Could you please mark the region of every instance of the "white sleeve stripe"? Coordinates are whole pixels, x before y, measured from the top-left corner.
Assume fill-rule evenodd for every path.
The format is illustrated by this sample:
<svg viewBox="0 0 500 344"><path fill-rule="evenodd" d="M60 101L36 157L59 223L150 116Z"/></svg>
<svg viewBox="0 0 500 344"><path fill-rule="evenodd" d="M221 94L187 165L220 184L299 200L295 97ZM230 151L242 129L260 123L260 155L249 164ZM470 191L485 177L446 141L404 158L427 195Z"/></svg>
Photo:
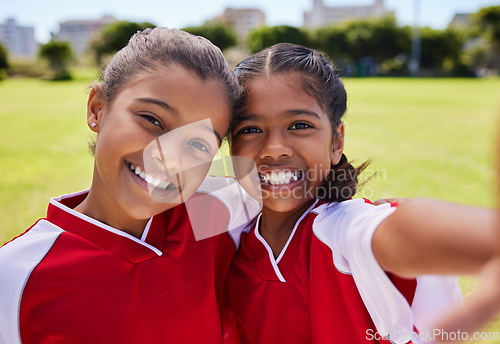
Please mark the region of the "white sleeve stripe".
<svg viewBox="0 0 500 344"><path fill-rule="evenodd" d="M376 260L372 251L372 237L377 227L386 217L392 213L395 209L388 206L374 206L366 203L362 200L352 200L330 205L323 205L317 208L318 215L312 228L316 236L332 250L334 264L339 271L351 272L361 297L380 335L388 337L395 343L407 343L405 339L397 336L402 330L411 334L413 330L413 317L409 306L406 300L389 279ZM391 332L396 334L391 337Z"/></svg>
<svg viewBox="0 0 500 344"><path fill-rule="evenodd" d="M414 318L415 326L422 332L426 331L431 332L433 331L432 327L444 314L448 312L451 307L455 308L462 304L462 293L456 277L450 276L423 275L417 277L417 286L411 307Z"/></svg>
<svg viewBox="0 0 500 344"><path fill-rule="evenodd" d="M371 227L359 235L348 236L347 243L349 261L358 290L379 333L384 336L388 336L394 343L406 343L408 340L400 333L405 333L409 334L413 333L413 316L408 303L404 296L400 293L377 262L372 250L372 240L375 230L388 214L387 213L380 216L369 224Z"/></svg>
<svg viewBox="0 0 500 344"><path fill-rule="evenodd" d="M30 229L27 233L3 246L0 250L0 338L4 343L15 344L21 343L19 317L22 295L26 284L33 270L43 259L50 250L56 240L63 231L62 229L52 224L45 220L40 220L37 224Z"/></svg>
<svg viewBox="0 0 500 344"><path fill-rule="evenodd" d="M380 266L373 253L372 246L373 235L381 222L395 210L388 205L374 206L366 203L362 200L351 200L327 206L323 205L314 210L318 215L313 224L313 230L316 237L329 247L333 253L334 264L338 270L351 272L362 299L378 331L381 336L388 336L391 342L399 344L408 342L408 336L414 337L413 330L414 324L420 330L426 329L422 325L422 320L429 320L433 314L439 314L439 311L448 310L460 301L461 297L456 278L447 276L422 276L417 278L417 286L411 307Z"/></svg>

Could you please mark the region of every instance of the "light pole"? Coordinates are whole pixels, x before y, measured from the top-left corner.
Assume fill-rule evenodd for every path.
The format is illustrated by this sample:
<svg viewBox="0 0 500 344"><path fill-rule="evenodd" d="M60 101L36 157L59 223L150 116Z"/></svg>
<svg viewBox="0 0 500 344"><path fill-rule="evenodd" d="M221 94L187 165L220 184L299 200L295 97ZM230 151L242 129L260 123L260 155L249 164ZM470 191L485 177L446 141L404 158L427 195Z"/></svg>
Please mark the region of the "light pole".
<svg viewBox="0 0 500 344"><path fill-rule="evenodd" d="M413 9L413 23L411 57L409 66L410 74L415 77L419 75L420 60L421 50L420 25L420 0L414 0Z"/></svg>

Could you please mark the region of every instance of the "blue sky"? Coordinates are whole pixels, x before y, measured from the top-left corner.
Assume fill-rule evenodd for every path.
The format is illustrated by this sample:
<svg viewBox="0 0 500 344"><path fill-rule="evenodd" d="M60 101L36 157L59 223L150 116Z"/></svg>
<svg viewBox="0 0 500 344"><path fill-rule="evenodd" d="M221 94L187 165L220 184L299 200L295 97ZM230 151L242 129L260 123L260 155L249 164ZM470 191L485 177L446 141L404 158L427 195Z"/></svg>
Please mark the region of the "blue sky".
<svg viewBox="0 0 500 344"><path fill-rule="evenodd" d="M94 19L106 14L112 15L119 19L138 21L149 21L159 26L165 26L181 28L190 25L201 25L204 21L222 13L226 7L243 8L259 8L266 13L267 24L272 26L284 24L298 26L302 25L304 11L309 9L312 5L312 0L165 0L87 0L83 1L51 0L38 1L28 0L0 0L0 22L4 22L9 17L14 17L20 25L31 26L35 27L35 36L38 41L45 42L50 38L50 32L58 31L58 22L75 19ZM500 5L500 0L420 0L420 22L422 26L429 26L435 28L445 28L456 12L468 13L473 12L484 6ZM413 20L413 5L415 0L385 0L386 7L394 11L400 24L411 24ZM374 0L324 0L325 4L335 6L368 5Z"/></svg>

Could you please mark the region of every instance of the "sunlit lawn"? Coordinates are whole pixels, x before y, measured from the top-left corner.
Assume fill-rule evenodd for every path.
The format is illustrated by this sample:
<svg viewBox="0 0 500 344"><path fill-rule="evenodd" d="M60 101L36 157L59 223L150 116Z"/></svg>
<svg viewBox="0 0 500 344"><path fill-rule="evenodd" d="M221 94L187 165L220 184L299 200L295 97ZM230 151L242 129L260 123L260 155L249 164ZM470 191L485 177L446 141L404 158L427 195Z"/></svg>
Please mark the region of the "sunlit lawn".
<svg viewBox="0 0 500 344"><path fill-rule="evenodd" d="M346 156L358 162L373 160L366 176L378 170L372 182L365 186L359 196L374 199L385 197L430 197L483 206L495 206L494 162L496 145L497 119L500 108L500 79L408 79L372 78L344 80L349 96L349 108L346 117ZM49 198L89 187L92 170L92 160L86 147L91 134L86 125L86 109L87 87L96 76L87 71L78 73L77 81L55 83L31 79L13 79L0 82L0 158L2 169L0 184L0 244L25 230L38 218L44 216ZM463 278L461 283L466 293L475 281ZM500 320L492 328L500 332Z"/></svg>

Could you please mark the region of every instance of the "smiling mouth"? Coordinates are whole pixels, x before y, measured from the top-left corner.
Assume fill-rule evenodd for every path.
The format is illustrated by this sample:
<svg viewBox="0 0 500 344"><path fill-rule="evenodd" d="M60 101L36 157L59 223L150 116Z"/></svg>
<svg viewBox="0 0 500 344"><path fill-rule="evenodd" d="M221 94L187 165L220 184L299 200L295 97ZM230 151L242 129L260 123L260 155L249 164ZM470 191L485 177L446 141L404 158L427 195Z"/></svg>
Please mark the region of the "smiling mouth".
<svg viewBox="0 0 500 344"><path fill-rule="evenodd" d="M276 172L274 171L266 173L259 173L259 179L262 184L271 185L281 185L290 184L298 181L302 179L304 173L300 170L295 171L282 171Z"/></svg>
<svg viewBox="0 0 500 344"><path fill-rule="evenodd" d="M138 166L136 166L130 163L126 163L131 171L140 178L150 185L155 188L160 188L165 190L176 189L178 188L174 185L174 184L162 179L157 178L145 173L144 169L142 169Z"/></svg>

